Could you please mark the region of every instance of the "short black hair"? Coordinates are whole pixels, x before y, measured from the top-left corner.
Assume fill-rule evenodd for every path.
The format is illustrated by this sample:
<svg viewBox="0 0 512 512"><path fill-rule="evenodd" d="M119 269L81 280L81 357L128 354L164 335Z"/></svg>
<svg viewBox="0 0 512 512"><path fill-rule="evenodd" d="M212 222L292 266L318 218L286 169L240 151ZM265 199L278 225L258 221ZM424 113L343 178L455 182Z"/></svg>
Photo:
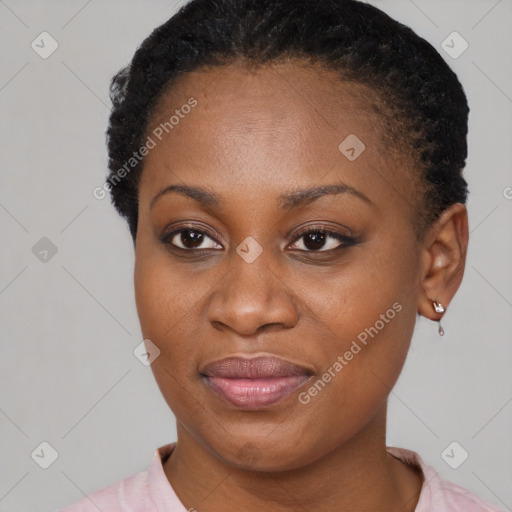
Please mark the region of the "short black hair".
<svg viewBox="0 0 512 512"><path fill-rule="evenodd" d="M468 188L462 173L467 155L467 130L469 109L463 88L456 75L433 46L407 27L373 6L354 0L191 0L166 22L154 30L139 46L131 62L113 77L110 86L110 97L113 104L107 132L110 171L107 180L112 202L119 214L127 220L135 244L138 216L138 186L144 163L143 157L126 173L126 164L144 144L147 128L159 100L172 84L185 73L209 66L221 66L236 62L263 65L289 58L319 64L339 73L341 78L366 86L376 93L385 109L381 110L387 130L404 153L412 157L420 186L417 190L419 206L415 222L418 239L444 209L457 202L466 204ZM121 180L119 170L124 167Z"/></svg>

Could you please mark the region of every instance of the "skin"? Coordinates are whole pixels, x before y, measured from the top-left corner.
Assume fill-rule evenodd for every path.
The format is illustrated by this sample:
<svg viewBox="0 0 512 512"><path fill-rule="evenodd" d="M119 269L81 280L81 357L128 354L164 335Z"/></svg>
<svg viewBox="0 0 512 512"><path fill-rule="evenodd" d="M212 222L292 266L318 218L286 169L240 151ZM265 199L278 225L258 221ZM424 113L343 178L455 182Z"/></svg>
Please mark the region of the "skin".
<svg viewBox="0 0 512 512"><path fill-rule="evenodd" d="M461 203L449 207L418 244L412 227L418 206L414 163L383 144L382 125L371 108L372 93L363 87L342 82L329 71L291 61L253 70L238 64L186 73L162 98L151 122L151 128L166 120L192 96L199 102L147 155L139 187L139 211L134 278L136 302L143 335L162 351L151 367L162 394L177 418L178 446L164 464L165 474L185 507L200 511L381 510L414 511L421 488L423 476L385 452L387 398L403 367L418 313L434 321L442 317L433 310L432 299L448 306L463 277L468 238L467 211ZM229 405L210 392L199 377L199 369L210 362L231 356L275 355L309 368L315 375L293 395L266 409L246 412ZM299 402L298 393L309 389L366 328L374 325L397 302L403 307L307 405ZM294 208L284 209L278 200L281 194L342 181L369 197L371 204L350 193L328 194ZM161 240L163 235L192 222L192 231L204 231L203 255L175 248ZM219 197L219 204L208 206L176 191L160 196L150 209L151 200L165 187L183 185L208 188ZM298 230L322 228L357 238L359 243L348 247L330 237L315 252ZM351 163L338 149L340 142L353 132L367 148ZM235 250L250 235L264 251L250 264ZM181 246L180 233L171 240Z"/></svg>

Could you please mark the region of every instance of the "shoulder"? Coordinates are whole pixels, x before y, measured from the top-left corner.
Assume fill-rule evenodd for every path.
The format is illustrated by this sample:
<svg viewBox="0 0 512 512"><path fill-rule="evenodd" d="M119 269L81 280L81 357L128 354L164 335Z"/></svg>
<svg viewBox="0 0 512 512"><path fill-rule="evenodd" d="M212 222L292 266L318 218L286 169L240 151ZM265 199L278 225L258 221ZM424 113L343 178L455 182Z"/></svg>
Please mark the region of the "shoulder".
<svg viewBox="0 0 512 512"><path fill-rule="evenodd" d="M55 512L96 512L100 511L111 512L149 512L158 511L156 503L161 506L161 510L176 511L183 511L184 509L169 483L165 475L162 464L171 455L176 443L172 443L156 448L148 468L84 497L75 503Z"/></svg>
<svg viewBox="0 0 512 512"><path fill-rule="evenodd" d="M146 506L147 488L147 471L143 471L135 474L129 477L107 486L58 511L59 512L98 512L98 510L103 510L111 512L124 512L125 510L136 511L143 511L147 510Z"/></svg>
<svg viewBox="0 0 512 512"><path fill-rule="evenodd" d="M388 452L405 463L420 469L423 475L423 484L415 512L457 512L461 511L468 512L502 512L504 511L486 502L467 489L446 480L440 478L437 471L433 468L424 463L418 453L404 448L392 447L387 447Z"/></svg>
<svg viewBox="0 0 512 512"><path fill-rule="evenodd" d="M468 490L449 481L438 479L437 484L437 492L432 496L433 506L444 506L447 511L455 511L462 510L470 512L503 512L503 511L486 502Z"/></svg>

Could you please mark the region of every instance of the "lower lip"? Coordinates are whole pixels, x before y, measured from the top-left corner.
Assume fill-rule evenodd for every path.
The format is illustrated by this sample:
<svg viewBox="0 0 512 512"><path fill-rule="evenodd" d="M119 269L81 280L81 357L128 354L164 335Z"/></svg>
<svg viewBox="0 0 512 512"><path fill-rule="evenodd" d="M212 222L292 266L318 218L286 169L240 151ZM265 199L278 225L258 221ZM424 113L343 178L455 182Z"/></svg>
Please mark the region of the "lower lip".
<svg viewBox="0 0 512 512"><path fill-rule="evenodd" d="M216 394L230 404L243 409L257 409L269 406L287 397L293 393L305 383L310 377L306 375L298 375L300 376L277 377L271 377L255 379L243 378L205 377L205 379L210 389Z"/></svg>

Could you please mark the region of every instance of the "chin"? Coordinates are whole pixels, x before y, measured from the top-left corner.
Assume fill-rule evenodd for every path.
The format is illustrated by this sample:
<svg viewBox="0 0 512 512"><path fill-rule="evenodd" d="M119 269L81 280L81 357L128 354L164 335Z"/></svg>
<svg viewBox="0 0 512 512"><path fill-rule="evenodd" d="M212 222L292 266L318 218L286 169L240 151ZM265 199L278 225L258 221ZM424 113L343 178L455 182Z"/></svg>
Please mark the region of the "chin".
<svg viewBox="0 0 512 512"><path fill-rule="evenodd" d="M310 446L303 443L303 437L286 436L286 438L265 433L260 436L248 435L232 436L229 440L224 437L211 441L203 439L202 445L227 465L243 470L263 472L270 472L289 471L298 469L314 462L323 454L322 447L314 445Z"/></svg>

